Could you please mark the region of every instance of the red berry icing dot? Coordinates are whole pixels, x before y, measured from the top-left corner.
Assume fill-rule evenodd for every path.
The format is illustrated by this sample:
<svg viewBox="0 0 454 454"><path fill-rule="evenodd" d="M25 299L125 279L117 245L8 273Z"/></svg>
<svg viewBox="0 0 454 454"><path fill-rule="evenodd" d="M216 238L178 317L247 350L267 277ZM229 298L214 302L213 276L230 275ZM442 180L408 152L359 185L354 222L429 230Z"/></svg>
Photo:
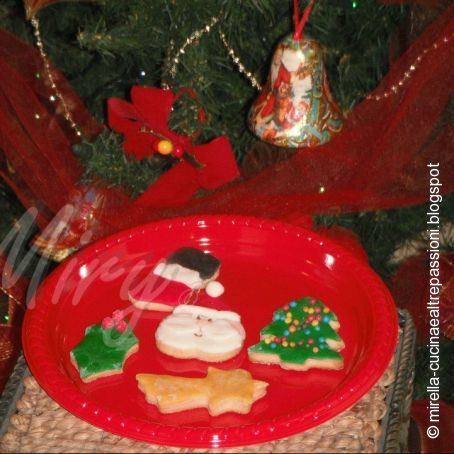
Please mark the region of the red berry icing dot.
<svg viewBox="0 0 454 454"><path fill-rule="evenodd" d="M109 329L113 328L115 324L113 319L109 317L105 317L102 321L101 325L103 329Z"/></svg>
<svg viewBox="0 0 454 454"><path fill-rule="evenodd" d="M112 317L115 322L119 322L119 321L123 320L124 316L124 315L122 310L115 310L112 315Z"/></svg>
<svg viewBox="0 0 454 454"><path fill-rule="evenodd" d="M126 331L127 327L127 323L123 320L121 320L121 321L117 323L115 327L118 332L122 333Z"/></svg>

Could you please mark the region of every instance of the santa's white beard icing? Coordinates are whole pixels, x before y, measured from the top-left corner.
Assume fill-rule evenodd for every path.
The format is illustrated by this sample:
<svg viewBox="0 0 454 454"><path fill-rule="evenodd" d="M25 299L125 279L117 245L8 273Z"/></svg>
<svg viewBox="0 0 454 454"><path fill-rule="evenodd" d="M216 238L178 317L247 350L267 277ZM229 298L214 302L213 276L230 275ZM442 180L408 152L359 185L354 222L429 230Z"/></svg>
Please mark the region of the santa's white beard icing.
<svg viewBox="0 0 454 454"><path fill-rule="evenodd" d="M231 311L222 311L198 306L186 305L181 305L175 308L174 312L163 320L158 327L155 334L157 347L161 352L177 358L195 358L211 362L224 361L231 358L240 352L245 338L245 332L238 314Z"/></svg>

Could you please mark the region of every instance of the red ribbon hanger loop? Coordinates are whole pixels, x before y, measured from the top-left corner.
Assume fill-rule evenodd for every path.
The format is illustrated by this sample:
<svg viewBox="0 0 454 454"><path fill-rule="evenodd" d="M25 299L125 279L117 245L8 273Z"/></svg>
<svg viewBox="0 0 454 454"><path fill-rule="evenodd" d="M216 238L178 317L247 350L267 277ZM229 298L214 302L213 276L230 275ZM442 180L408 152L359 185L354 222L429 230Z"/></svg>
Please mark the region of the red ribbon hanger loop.
<svg viewBox="0 0 454 454"><path fill-rule="evenodd" d="M294 0L294 22L295 28L293 36L293 39L298 41L302 39L302 32L312 10L315 0L311 0L303 12L300 20L299 13L298 0Z"/></svg>

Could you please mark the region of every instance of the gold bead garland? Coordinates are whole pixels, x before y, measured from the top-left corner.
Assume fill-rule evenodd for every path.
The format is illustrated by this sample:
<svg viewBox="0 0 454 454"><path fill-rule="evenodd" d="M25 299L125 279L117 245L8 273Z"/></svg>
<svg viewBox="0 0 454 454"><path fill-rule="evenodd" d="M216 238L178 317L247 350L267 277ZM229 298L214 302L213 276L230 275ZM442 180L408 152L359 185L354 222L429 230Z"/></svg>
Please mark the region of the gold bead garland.
<svg viewBox="0 0 454 454"><path fill-rule="evenodd" d="M49 81L55 95L51 95L49 98L53 103L58 99L63 107L64 117L68 122L73 130L75 131L76 135L80 137L82 136L82 132L79 126L75 122L68 106L63 96L56 83L50 67L49 59L44 49L44 47L40 32L39 21L35 14L30 20L31 23L34 29L34 33L36 40L36 44L43 60L45 74ZM38 119L41 117L36 113L34 118Z"/></svg>
<svg viewBox="0 0 454 454"><path fill-rule="evenodd" d="M44 63L45 73L55 94L51 95L49 99L54 103L58 97L63 108L65 118L78 136L82 136L82 131L75 122L68 106L62 94L58 88L51 70L49 61L41 38L38 19L35 14L30 20L33 26L36 43ZM379 95L367 95L365 99L376 101L381 101L398 92L411 77L424 57L428 52L448 43L453 38L454 34L449 35L451 36L446 36L423 50L422 54L417 57L397 83L392 85L390 89ZM203 28L193 31L173 57L169 57L166 64L170 66L167 72L172 80L176 77L177 69L181 57L185 52L187 47L200 39L203 35L211 32L213 28L220 20L219 16L213 16L208 23ZM252 87L260 91L262 87L252 72L247 70L233 49L229 44L223 30L219 29L219 35L222 43L232 61L240 73L244 75L249 81ZM161 84L162 88L170 89L169 85L164 80ZM39 114L35 114L35 118L40 119ZM173 40L170 47L173 51Z"/></svg>
<svg viewBox="0 0 454 454"><path fill-rule="evenodd" d="M199 39L203 34L210 33L212 29L219 21L219 16L213 16L208 24L204 27L195 31L186 39L184 43L176 53L174 57L169 59L170 68L169 68L168 73L173 80L176 77L177 67L180 61L180 57L185 53L186 48ZM261 91L261 85L257 80L251 71L248 71L235 53L234 49L229 45L226 36L220 28L219 31L219 36L230 57L240 73L244 74L250 82L253 87ZM166 82L164 82L160 85L164 88L170 88ZM172 40L171 45L171 50L174 44Z"/></svg>
<svg viewBox="0 0 454 454"><path fill-rule="evenodd" d="M390 89L379 95L370 95L366 96L366 100L380 101L387 98L393 94L395 94L404 86L405 82L409 80L411 76L416 70L418 66L421 62L424 56L431 50L435 50L449 42L453 38L454 34L449 35L451 36L446 36L441 39L437 42L433 43L432 46L425 48L422 52L414 61L404 73L403 77L399 80L396 84L392 85Z"/></svg>
<svg viewBox="0 0 454 454"><path fill-rule="evenodd" d="M410 78L415 71L425 55L431 50L435 50L439 47L447 43L453 38L454 34L443 37L442 39L423 50L422 54L418 56L405 72L403 77L387 91L380 95L367 95L365 99L376 101L380 101L398 92ZM175 78L181 55L184 54L186 48L202 36L202 34L210 32L213 26L219 22L219 17L214 16L209 23L204 28L197 30L190 35L172 60L172 65L169 72L172 78ZM229 44L223 30L219 29L219 34L221 41L226 49L229 56L237 68L239 72L246 76L252 87L260 91L262 87L252 72L247 70L240 60L233 49ZM169 89L167 84L162 85Z"/></svg>
<svg viewBox="0 0 454 454"><path fill-rule="evenodd" d="M241 74L245 75L250 82L253 88L255 88L260 91L262 88L261 84L257 80L251 71L248 71L245 67L241 62L239 58L235 53L232 47L230 47L227 40L225 35L221 29L219 29L219 35L223 44L227 51L229 56L232 60Z"/></svg>
<svg viewBox="0 0 454 454"><path fill-rule="evenodd" d="M177 65L179 64L181 55L185 53L186 48L205 34L211 32L212 27L216 25L219 20L219 16L213 16L208 24L203 27L203 28L196 30L186 39L184 44L180 48L175 55L171 60L171 66L168 72L169 72L171 79L175 78L177 70Z"/></svg>

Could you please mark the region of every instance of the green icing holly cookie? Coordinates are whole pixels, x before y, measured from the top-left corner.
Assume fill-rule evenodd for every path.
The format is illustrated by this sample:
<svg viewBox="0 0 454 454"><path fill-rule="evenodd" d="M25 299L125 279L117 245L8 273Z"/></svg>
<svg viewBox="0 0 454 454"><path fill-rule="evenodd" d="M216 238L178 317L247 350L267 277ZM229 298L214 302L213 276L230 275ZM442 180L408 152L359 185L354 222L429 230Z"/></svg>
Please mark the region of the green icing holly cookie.
<svg viewBox="0 0 454 454"><path fill-rule="evenodd" d="M118 325L111 328L105 328L100 324L96 324L86 328L84 339L71 351L71 359L74 365L78 370L82 381L86 382L90 382L98 378L112 375L122 373L124 364L128 357L138 350L138 340L127 323L123 322L122 332L118 331Z"/></svg>
<svg viewBox="0 0 454 454"><path fill-rule="evenodd" d="M337 333L340 325L335 314L320 301L310 297L305 297L296 301L292 301L274 312L272 322L261 330L260 342L248 348L248 356L252 362L268 364L279 364L282 368L303 371L311 368L338 369L343 368L343 358L339 352L344 347L344 343Z"/></svg>

